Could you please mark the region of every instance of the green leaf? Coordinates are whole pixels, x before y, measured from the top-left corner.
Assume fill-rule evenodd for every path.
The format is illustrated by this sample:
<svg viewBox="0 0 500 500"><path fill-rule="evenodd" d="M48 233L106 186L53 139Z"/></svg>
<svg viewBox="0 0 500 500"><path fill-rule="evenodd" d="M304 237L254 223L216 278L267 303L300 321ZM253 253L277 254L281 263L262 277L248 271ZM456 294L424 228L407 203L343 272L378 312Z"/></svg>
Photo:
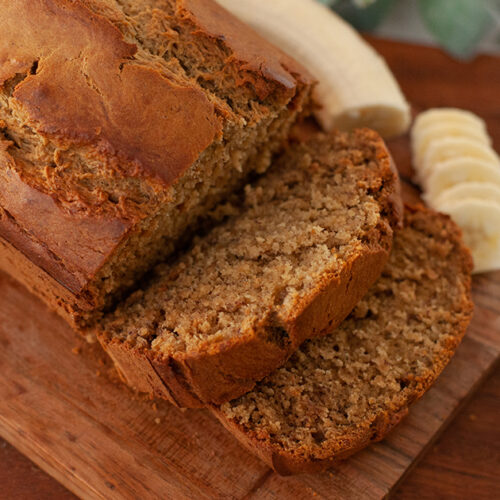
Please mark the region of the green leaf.
<svg viewBox="0 0 500 500"><path fill-rule="evenodd" d="M360 8L364 8L376 2L378 0L352 0L352 1L356 6Z"/></svg>
<svg viewBox="0 0 500 500"><path fill-rule="evenodd" d="M441 45L457 57L468 58L474 54L475 48L491 25L493 20L489 10L483 0L419 0L419 8L424 22L429 31Z"/></svg>
<svg viewBox="0 0 500 500"><path fill-rule="evenodd" d="M334 10L357 29L363 31L372 31L380 24L395 2L395 0L375 0L374 2L366 3L366 7L361 8L356 6L357 4L351 1L342 1L338 2L333 6Z"/></svg>

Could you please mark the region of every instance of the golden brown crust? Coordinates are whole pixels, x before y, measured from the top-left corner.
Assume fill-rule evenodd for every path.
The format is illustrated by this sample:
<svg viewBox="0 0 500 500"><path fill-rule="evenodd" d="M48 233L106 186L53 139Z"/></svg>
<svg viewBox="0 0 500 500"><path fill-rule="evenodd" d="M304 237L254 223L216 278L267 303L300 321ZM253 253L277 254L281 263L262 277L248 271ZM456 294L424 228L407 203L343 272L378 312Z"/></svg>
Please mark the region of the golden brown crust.
<svg viewBox="0 0 500 500"><path fill-rule="evenodd" d="M23 181L14 169L0 170L0 180L2 187L0 191L0 231L4 239L29 256L33 263L51 275L57 277L59 283L76 296L80 294L86 285L89 275L93 275L103 264L115 248L127 234L130 228L130 221L101 217L79 217L65 211L58 206L52 197L33 188ZM92 242L92 245L85 245L84 242ZM2 160L2 153L0 149L0 163Z"/></svg>
<svg viewBox="0 0 500 500"><path fill-rule="evenodd" d="M28 288L33 293L42 299L53 310L57 310L61 316L69 322L71 322L72 308L75 299L74 295L58 283L47 273L30 259L4 239L0 238L0 269L5 272ZM0 224L4 215L0 209ZM82 298L80 303L85 304L85 299Z"/></svg>
<svg viewBox="0 0 500 500"><path fill-rule="evenodd" d="M412 392L408 394L405 403L382 412L369 425L351 428L349 433L343 436L341 442L334 443L331 448L322 451L323 458L305 457L282 449L279 445L273 445L270 440L245 428L232 419L227 418L222 410L215 405L210 408L219 420L245 447L258 456L278 473L282 475L317 472L327 469L370 444L381 440L408 414L410 405L422 397L439 376L454 354L465 333L471 318L473 306L470 293L471 283L472 259L470 253L463 243L460 229L445 215L433 212L420 205L418 206L405 206L408 215L416 220L421 229L428 223L436 225L435 218L441 219L443 233L456 247L455 256L458 256L458 265L455 271L457 276L461 276L466 284L466 292L461 298L464 315L458 323L453 335L435 358L432 367L421 376L412 380Z"/></svg>
<svg viewBox="0 0 500 500"><path fill-rule="evenodd" d="M379 190L377 201L383 214L380 223L358 254L346 263L339 274L331 273L322 277L313 291L294 305L295 314L286 325L275 325L272 317L265 318L260 328L225 342L216 344L210 349L188 355L184 353L174 356L164 357L149 349L132 348L125 342L114 340L107 331L98 334L99 341L113 359L126 383L141 392L145 392L169 399L172 403L182 407L200 407L209 404L220 404L240 396L253 388L255 383L286 362L304 340L324 335L336 327L351 311L380 275L388 259L393 239L393 229L401 225L402 203L399 194L399 180L391 157L383 141L374 131L360 130L355 133L358 139L363 138L375 149L373 156L379 167L377 179L370 179L372 186L377 186ZM281 338L276 340L276 329L289 335L284 343ZM318 136L318 141L325 141L324 136ZM308 145L314 150L314 141Z"/></svg>
<svg viewBox="0 0 500 500"><path fill-rule="evenodd" d="M202 89L137 56L138 46L125 40L124 35L113 21L90 8L100 3L81 0L0 0L0 86L19 75L23 77L12 92L11 102L22 114L24 123L40 137L49 140L60 150L84 149L86 155L123 175L144 180L152 192L164 192L168 203L168 190L213 142L221 139L226 111L218 108ZM57 282L50 303L55 303L66 287L74 296L73 315L92 306L93 298L85 299L96 275L113 257L146 214L128 207L113 214L104 214L99 205L87 207L85 211L74 210L58 199L60 193L42 188L32 179L16 177L11 164L16 161L3 146L0 155L0 169L11 190L3 189L0 201L4 216L0 229L0 237L19 251L19 260L28 257ZM234 62L245 74L245 83L254 85L256 95L262 96L272 89L274 98L285 104L312 82L305 71L211 1L179 1L177 8L197 26L199 34L216 38L229 46ZM25 282L32 290L38 287L35 273L32 281L26 276ZM14 188L25 193L21 200L11 193ZM39 221L42 212L46 218L43 225ZM78 199L79 205L85 205L85 200Z"/></svg>
<svg viewBox="0 0 500 500"><path fill-rule="evenodd" d="M18 84L13 94L14 101L23 108L28 122L39 134L54 138L62 144L89 144L107 161L113 157L120 161L120 167L140 171L142 175L156 177L168 184L173 183L196 159L221 132L222 126L213 105L201 90L186 85L182 86L167 75L133 60L137 48L125 41L121 32L108 20L91 12L80 2L70 2L66 0L22 0L15 3L2 1L0 60L1 64L0 82L4 82L22 71L26 72L37 62L37 72Z"/></svg>

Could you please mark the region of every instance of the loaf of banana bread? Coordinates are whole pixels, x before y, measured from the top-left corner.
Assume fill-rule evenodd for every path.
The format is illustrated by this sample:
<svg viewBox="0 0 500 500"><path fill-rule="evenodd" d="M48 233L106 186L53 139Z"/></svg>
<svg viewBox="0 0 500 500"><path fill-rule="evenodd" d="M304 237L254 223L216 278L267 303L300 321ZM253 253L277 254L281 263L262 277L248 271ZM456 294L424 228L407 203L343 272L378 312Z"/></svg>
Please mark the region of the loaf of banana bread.
<svg viewBox="0 0 500 500"><path fill-rule="evenodd" d="M258 384L252 392L213 410L224 425L250 449L281 474L289 474L322 470L373 442L381 439L407 414L409 405L419 398L433 383L453 355L470 321L473 309L470 292L472 260L462 241L459 229L448 217L422 208L408 208L405 215L405 228L395 236L393 250L388 264L381 277L346 320L331 335L305 342L288 363Z"/></svg>
<svg viewBox="0 0 500 500"><path fill-rule="evenodd" d="M0 0L0 267L19 279L78 328L94 320L158 261L166 257L206 213L232 191L241 187L250 172L263 172L287 136L291 126L309 107L312 80L305 70L287 56L273 47L211 0Z"/></svg>
<svg viewBox="0 0 500 500"><path fill-rule="evenodd" d="M96 328L99 339L127 383L138 390L166 398L180 406L191 407L227 401L250 390L256 382L284 363L304 340L331 332L347 315L380 275L389 255L395 227L399 224L402 213L398 179L385 144L374 131L361 130L351 135L339 134L320 136L291 148L258 182L247 186L241 198L218 209L227 211L228 219L200 238L174 262L159 267L151 280L100 322Z"/></svg>

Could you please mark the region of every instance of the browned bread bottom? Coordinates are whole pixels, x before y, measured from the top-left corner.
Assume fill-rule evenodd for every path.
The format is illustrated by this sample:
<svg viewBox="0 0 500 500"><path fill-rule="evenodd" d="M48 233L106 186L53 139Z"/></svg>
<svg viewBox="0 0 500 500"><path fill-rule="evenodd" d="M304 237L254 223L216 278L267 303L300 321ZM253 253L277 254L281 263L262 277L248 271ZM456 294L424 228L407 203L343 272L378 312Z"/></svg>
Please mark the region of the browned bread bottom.
<svg viewBox="0 0 500 500"><path fill-rule="evenodd" d="M138 390L169 399L179 406L194 407L211 403L220 404L246 393L260 380L284 363L305 339L324 335L342 321L380 275L389 255L393 237L393 226L398 224L402 213L398 180L389 154L381 138L372 131L362 130L350 135L319 136L306 144L297 146L279 160L270 172L253 185L246 188L243 199L222 208L231 215L222 223L200 239L173 264L160 267L148 285L134 294L98 325L98 337L127 383Z"/></svg>
<svg viewBox="0 0 500 500"><path fill-rule="evenodd" d="M406 214L406 228L395 237L392 255L382 276L345 322L332 335L306 342L287 364L259 383L253 391L214 410L221 422L252 451L282 475L321 470L375 441L382 439L408 412L408 406L424 394L445 367L461 340L470 321L473 308L470 295L471 256L462 243L460 232L448 217L420 208L408 208Z"/></svg>

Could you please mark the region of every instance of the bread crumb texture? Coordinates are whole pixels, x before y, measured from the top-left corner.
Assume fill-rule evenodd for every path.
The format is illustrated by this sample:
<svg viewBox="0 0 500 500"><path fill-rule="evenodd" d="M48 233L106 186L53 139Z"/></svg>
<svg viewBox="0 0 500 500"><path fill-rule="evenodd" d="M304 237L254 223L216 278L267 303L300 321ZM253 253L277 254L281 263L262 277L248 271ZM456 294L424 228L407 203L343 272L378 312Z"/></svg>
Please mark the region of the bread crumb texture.
<svg viewBox="0 0 500 500"><path fill-rule="evenodd" d="M230 422L258 448L291 457L297 464L330 459L338 455L345 455L382 436L378 435L378 425L403 411L430 386L452 356L471 318L470 280L471 262L470 255L463 245L459 231L447 217L418 209L406 212L406 228L395 237L393 252L382 276L345 322L329 336L305 342L288 363L259 383L253 391L220 407L219 418Z"/></svg>
<svg viewBox="0 0 500 500"><path fill-rule="evenodd" d="M285 325L301 301L307 300L319 283L327 282L339 275L354 258L380 246L382 240L388 252L392 238L390 197L397 189L397 177L392 169L388 153L379 136L371 131L363 130L350 135L340 134L320 137L306 144L296 146L280 159L266 175L218 210L228 217L205 236L196 239L192 247L171 264L160 266L148 286L136 292L99 326L108 336L169 356L178 353L205 352L215 345L257 331L262 324L276 324L276 342L286 342Z"/></svg>

